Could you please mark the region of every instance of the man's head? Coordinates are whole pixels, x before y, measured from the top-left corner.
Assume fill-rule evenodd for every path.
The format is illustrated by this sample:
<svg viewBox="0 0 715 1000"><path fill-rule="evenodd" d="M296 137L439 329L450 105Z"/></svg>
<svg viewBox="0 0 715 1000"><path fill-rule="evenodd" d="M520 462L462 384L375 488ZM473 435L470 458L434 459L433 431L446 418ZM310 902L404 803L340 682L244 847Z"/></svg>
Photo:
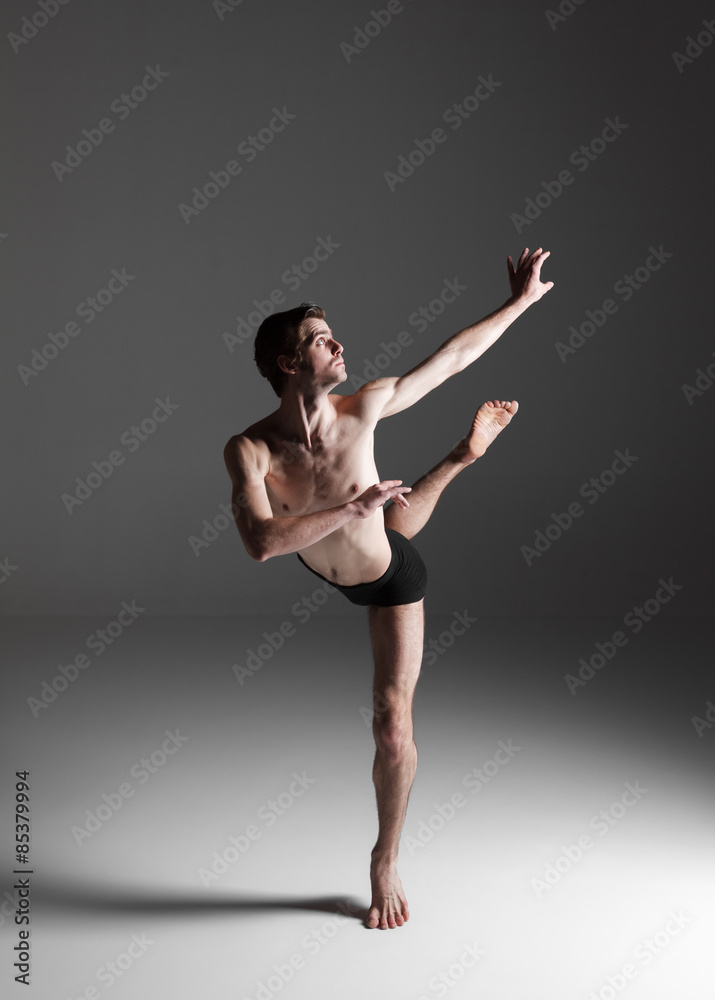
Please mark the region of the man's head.
<svg viewBox="0 0 715 1000"><path fill-rule="evenodd" d="M268 379L277 395L282 396L289 378L295 376L302 382L323 386L336 385L348 378L342 362L342 346L335 341L328 325L325 321L325 312L317 303L305 302L296 308L270 315L261 324L255 337L254 358L261 374Z"/></svg>

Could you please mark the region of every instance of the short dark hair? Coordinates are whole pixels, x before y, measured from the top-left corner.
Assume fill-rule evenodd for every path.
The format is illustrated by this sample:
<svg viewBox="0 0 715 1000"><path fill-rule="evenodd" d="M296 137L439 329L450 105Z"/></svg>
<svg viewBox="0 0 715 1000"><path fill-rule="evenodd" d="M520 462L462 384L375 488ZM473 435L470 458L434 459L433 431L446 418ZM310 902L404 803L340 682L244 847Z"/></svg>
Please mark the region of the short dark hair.
<svg viewBox="0 0 715 1000"><path fill-rule="evenodd" d="M303 359L300 347L301 343L300 328L303 321L308 318L325 319L325 310L314 302L303 302L299 306L289 310L271 314L260 325L256 335L254 347L254 359L260 372L270 383L277 395L281 397L288 376L277 364L278 357L284 354L300 363Z"/></svg>

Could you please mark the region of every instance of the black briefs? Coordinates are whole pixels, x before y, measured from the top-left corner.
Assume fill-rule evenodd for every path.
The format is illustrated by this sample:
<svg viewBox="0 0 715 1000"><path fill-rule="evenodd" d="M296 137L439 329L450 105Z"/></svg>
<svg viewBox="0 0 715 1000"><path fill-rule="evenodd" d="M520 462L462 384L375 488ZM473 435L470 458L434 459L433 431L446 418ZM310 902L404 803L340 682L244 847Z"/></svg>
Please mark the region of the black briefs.
<svg viewBox="0 0 715 1000"><path fill-rule="evenodd" d="M385 607L419 602L426 594L427 574L425 565L421 557L409 540L396 530L385 527L386 533L392 552L390 565L383 575L374 581L355 585L341 586L329 580L313 569L298 555L299 560L313 573L329 583L348 598L352 603L363 606L374 605Z"/></svg>

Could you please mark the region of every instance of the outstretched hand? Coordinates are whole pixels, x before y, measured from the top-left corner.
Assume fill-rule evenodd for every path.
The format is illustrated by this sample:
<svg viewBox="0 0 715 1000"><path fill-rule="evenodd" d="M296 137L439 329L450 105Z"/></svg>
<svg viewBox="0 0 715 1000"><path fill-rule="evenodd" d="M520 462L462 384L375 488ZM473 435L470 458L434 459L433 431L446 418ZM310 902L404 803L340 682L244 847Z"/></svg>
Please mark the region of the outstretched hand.
<svg viewBox="0 0 715 1000"><path fill-rule="evenodd" d="M544 251L541 247L530 254L526 246L520 256L515 269L511 255L507 257L507 263L511 290L514 298L525 298L532 302L538 301L545 294L553 288L553 281L543 282L540 279L541 268L546 258L550 255L550 251Z"/></svg>

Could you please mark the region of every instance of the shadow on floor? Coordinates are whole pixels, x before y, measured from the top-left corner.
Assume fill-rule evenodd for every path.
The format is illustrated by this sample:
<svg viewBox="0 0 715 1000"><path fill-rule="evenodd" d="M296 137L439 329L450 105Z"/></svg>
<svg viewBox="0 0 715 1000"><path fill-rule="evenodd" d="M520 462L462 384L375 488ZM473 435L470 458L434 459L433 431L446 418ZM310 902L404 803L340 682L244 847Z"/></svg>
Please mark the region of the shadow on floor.
<svg viewBox="0 0 715 1000"><path fill-rule="evenodd" d="M111 884L84 886L68 882L46 880L33 893L33 905L37 910L70 911L112 915L127 913L173 916L195 913L223 912L247 916L261 911L304 910L344 915L366 923L369 908L356 903L351 897L296 897L235 895L216 897L183 893L158 892L144 887L129 889Z"/></svg>

